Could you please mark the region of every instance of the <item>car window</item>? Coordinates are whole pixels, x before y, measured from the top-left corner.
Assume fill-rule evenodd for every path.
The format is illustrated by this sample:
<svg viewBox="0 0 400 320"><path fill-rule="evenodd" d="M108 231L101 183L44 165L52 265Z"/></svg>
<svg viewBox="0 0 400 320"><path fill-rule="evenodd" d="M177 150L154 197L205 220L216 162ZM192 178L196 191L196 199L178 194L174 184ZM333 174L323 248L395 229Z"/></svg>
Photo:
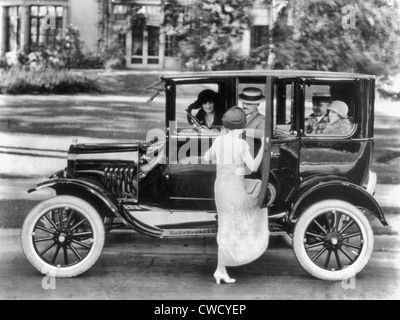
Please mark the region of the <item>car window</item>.
<svg viewBox="0 0 400 320"><path fill-rule="evenodd" d="M191 83L189 84L176 84L176 112L175 117L177 129L180 133L183 130L189 132L195 122L205 125L209 124L209 128L219 127L216 125L211 125L211 123L207 123L205 119L205 112L201 104L198 103L198 98L201 93L208 92L207 96L213 96L213 92L215 94L216 100L214 107L215 111L214 112L216 118L220 119L225 111L225 99L219 83ZM214 123L219 123L216 119ZM189 117L187 110L190 114Z"/></svg>
<svg viewBox="0 0 400 320"><path fill-rule="evenodd" d="M305 121L304 126L305 136L348 136L354 129L356 125L356 116L355 112L356 108L356 86L354 82L330 82L332 83L310 84L306 84L305 89L305 94L304 117Z"/></svg>
<svg viewBox="0 0 400 320"><path fill-rule="evenodd" d="M273 115L273 122L274 132L275 136L284 135L290 135L294 124L294 117L293 112L294 108L294 83L290 82L279 82L274 85Z"/></svg>

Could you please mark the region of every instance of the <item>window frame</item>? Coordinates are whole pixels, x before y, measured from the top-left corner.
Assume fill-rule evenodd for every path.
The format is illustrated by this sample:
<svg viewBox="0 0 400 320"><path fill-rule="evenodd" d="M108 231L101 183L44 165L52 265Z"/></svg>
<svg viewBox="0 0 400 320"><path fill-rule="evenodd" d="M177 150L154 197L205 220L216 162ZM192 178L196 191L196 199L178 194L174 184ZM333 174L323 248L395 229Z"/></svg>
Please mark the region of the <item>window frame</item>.
<svg viewBox="0 0 400 320"><path fill-rule="evenodd" d="M209 78L207 79L192 79L178 80L174 82L173 90L169 90L173 101L173 104L171 108L171 111L167 117L167 121L175 123L175 128L178 132L172 132L172 134L180 135L180 131L186 129L191 129L190 124L186 127L179 127L177 120L177 88L180 86L185 85L208 84L218 84L218 93L224 95L224 100L225 108L228 106L229 82L227 79L215 79ZM184 132L181 136L188 135L198 135L198 132L194 131L194 133ZM210 132L209 136L215 136L216 134ZM202 133L202 136L208 136L208 133ZM169 128L169 123L167 125Z"/></svg>
<svg viewBox="0 0 400 320"><path fill-rule="evenodd" d="M268 44L269 28L269 26L265 25L253 25L251 28L250 44L250 48L251 50L255 50L263 46Z"/></svg>
<svg viewBox="0 0 400 320"><path fill-rule="evenodd" d="M359 102L359 88L357 79L348 79L331 78L327 79L305 79L303 85L303 96L304 98L301 106L300 111L303 116L302 119L305 120L300 123L302 133L302 139L307 141L314 140L345 140L355 136L360 131L361 125L361 112ZM306 101L306 89L308 85L322 85L329 86L333 101L337 99L333 95L332 90L335 84L347 85L351 84L354 85L354 106L352 110L349 104L349 116L353 119L352 124L351 130L347 134L343 135L329 134L306 134L305 129L305 121L308 117L307 118L305 113L306 109L305 105ZM354 114L351 114L351 111L354 111Z"/></svg>
<svg viewBox="0 0 400 320"><path fill-rule="evenodd" d="M42 46L49 46L54 48L57 44L57 37L62 36L63 31L64 19L64 12L65 8L60 5L56 5L50 6L55 8L55 17L56 29L49 29L45 30L41 28L41 24L42 20L48 13L48 5L31 5L29 8L30 17L29 18L29 32L30 30L29 38L30 48L31 50ZM39 10L42 8L46 8L46 14L42 15ZM33 21L36 21L35 34L32 32L33 28ZM34 8L37 8L37 13L35 16L33 12ZM44 37L44 41L45 42L41 43L41 38ZM62 9L61 10L61 14L58 14L58 10Z"/></svg>

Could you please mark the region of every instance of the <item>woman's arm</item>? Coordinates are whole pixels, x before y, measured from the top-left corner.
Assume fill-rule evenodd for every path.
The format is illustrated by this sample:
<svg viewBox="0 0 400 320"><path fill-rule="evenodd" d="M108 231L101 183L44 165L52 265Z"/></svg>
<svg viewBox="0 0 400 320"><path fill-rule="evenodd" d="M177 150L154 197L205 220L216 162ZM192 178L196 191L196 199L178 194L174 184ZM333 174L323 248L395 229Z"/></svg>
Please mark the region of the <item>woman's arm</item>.
<svg viewBox="0 0 400 320"><path fill-rule="evenodd" d="M247 137L255 139L262 139L265 133L264 134L264 130L260 129L245 129L246 135Z"/></svg>
<svg viewBox="0 0 400 320"><path fill-rule="evenodd" d="M261 146L257 155L255 159L253 159L252 155L251 155L249 146L248 146L247 142L243 141L246 145L244 155L242 152L242 157L246 165L252 172L256 172L260 166L263 158L264 151L265 141L264 137L262 137L261 142Z"/></svg>
<svg viewBox="0 0 400 320"><path fill-rule="evenodd" d="M207 162L209 162L216 159L215 152L215 148L218 148L218 146L216 146L218 138L214 141L214 142L211 147L205 154L203 157L203 159Z"/></svg>

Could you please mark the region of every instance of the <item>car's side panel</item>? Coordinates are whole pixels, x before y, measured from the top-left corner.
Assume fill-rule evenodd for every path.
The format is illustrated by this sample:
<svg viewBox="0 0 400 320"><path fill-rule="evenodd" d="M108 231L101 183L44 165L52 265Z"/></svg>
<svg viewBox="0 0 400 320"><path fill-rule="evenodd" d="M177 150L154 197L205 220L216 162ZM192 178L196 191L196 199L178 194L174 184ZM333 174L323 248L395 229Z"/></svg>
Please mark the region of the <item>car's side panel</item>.
<svg viewBox="0 0 400 320"><path fill-rule="evenodd" d="M317 176L337 176L344 180L360 186L364 182L371 164L372 158L372 152L373 144L371 140L363 139L327 139L303 138L301 142L300 153L300 176L302 180L307 180Z"/></svg>

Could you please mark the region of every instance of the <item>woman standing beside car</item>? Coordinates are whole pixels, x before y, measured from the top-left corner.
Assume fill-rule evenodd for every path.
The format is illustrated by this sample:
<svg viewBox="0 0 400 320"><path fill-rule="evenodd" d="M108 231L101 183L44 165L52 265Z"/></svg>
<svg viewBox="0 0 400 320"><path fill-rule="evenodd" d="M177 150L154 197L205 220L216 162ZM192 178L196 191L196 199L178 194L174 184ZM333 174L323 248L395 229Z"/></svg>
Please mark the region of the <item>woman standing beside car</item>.
<svg viewBox="0 0 400 320"><path fill-rule="evenodd" d="M215 279L218 285L222 279L225 283L234 283L236 280L230 278L226 270L227 266L233 267L250 263L261 256L267 248L269 240L268 213L267 208L261 210L258 204L258 197L261 187L261 180L249 180L244 178L246 165L253 172L257 171L262 161L264 146L264 139L262 139L262 145L255 159L252 157L248 143L240 138L246 125L246 116L241 108L235 107L226 112L222 119L224 129L221 135L214 142L211 148L204 156L206 161L216 160L217 166L217 178L215 182L215 198L218 215L218 233L217 237L218 247L218 265L214 275Z"/></svg>

